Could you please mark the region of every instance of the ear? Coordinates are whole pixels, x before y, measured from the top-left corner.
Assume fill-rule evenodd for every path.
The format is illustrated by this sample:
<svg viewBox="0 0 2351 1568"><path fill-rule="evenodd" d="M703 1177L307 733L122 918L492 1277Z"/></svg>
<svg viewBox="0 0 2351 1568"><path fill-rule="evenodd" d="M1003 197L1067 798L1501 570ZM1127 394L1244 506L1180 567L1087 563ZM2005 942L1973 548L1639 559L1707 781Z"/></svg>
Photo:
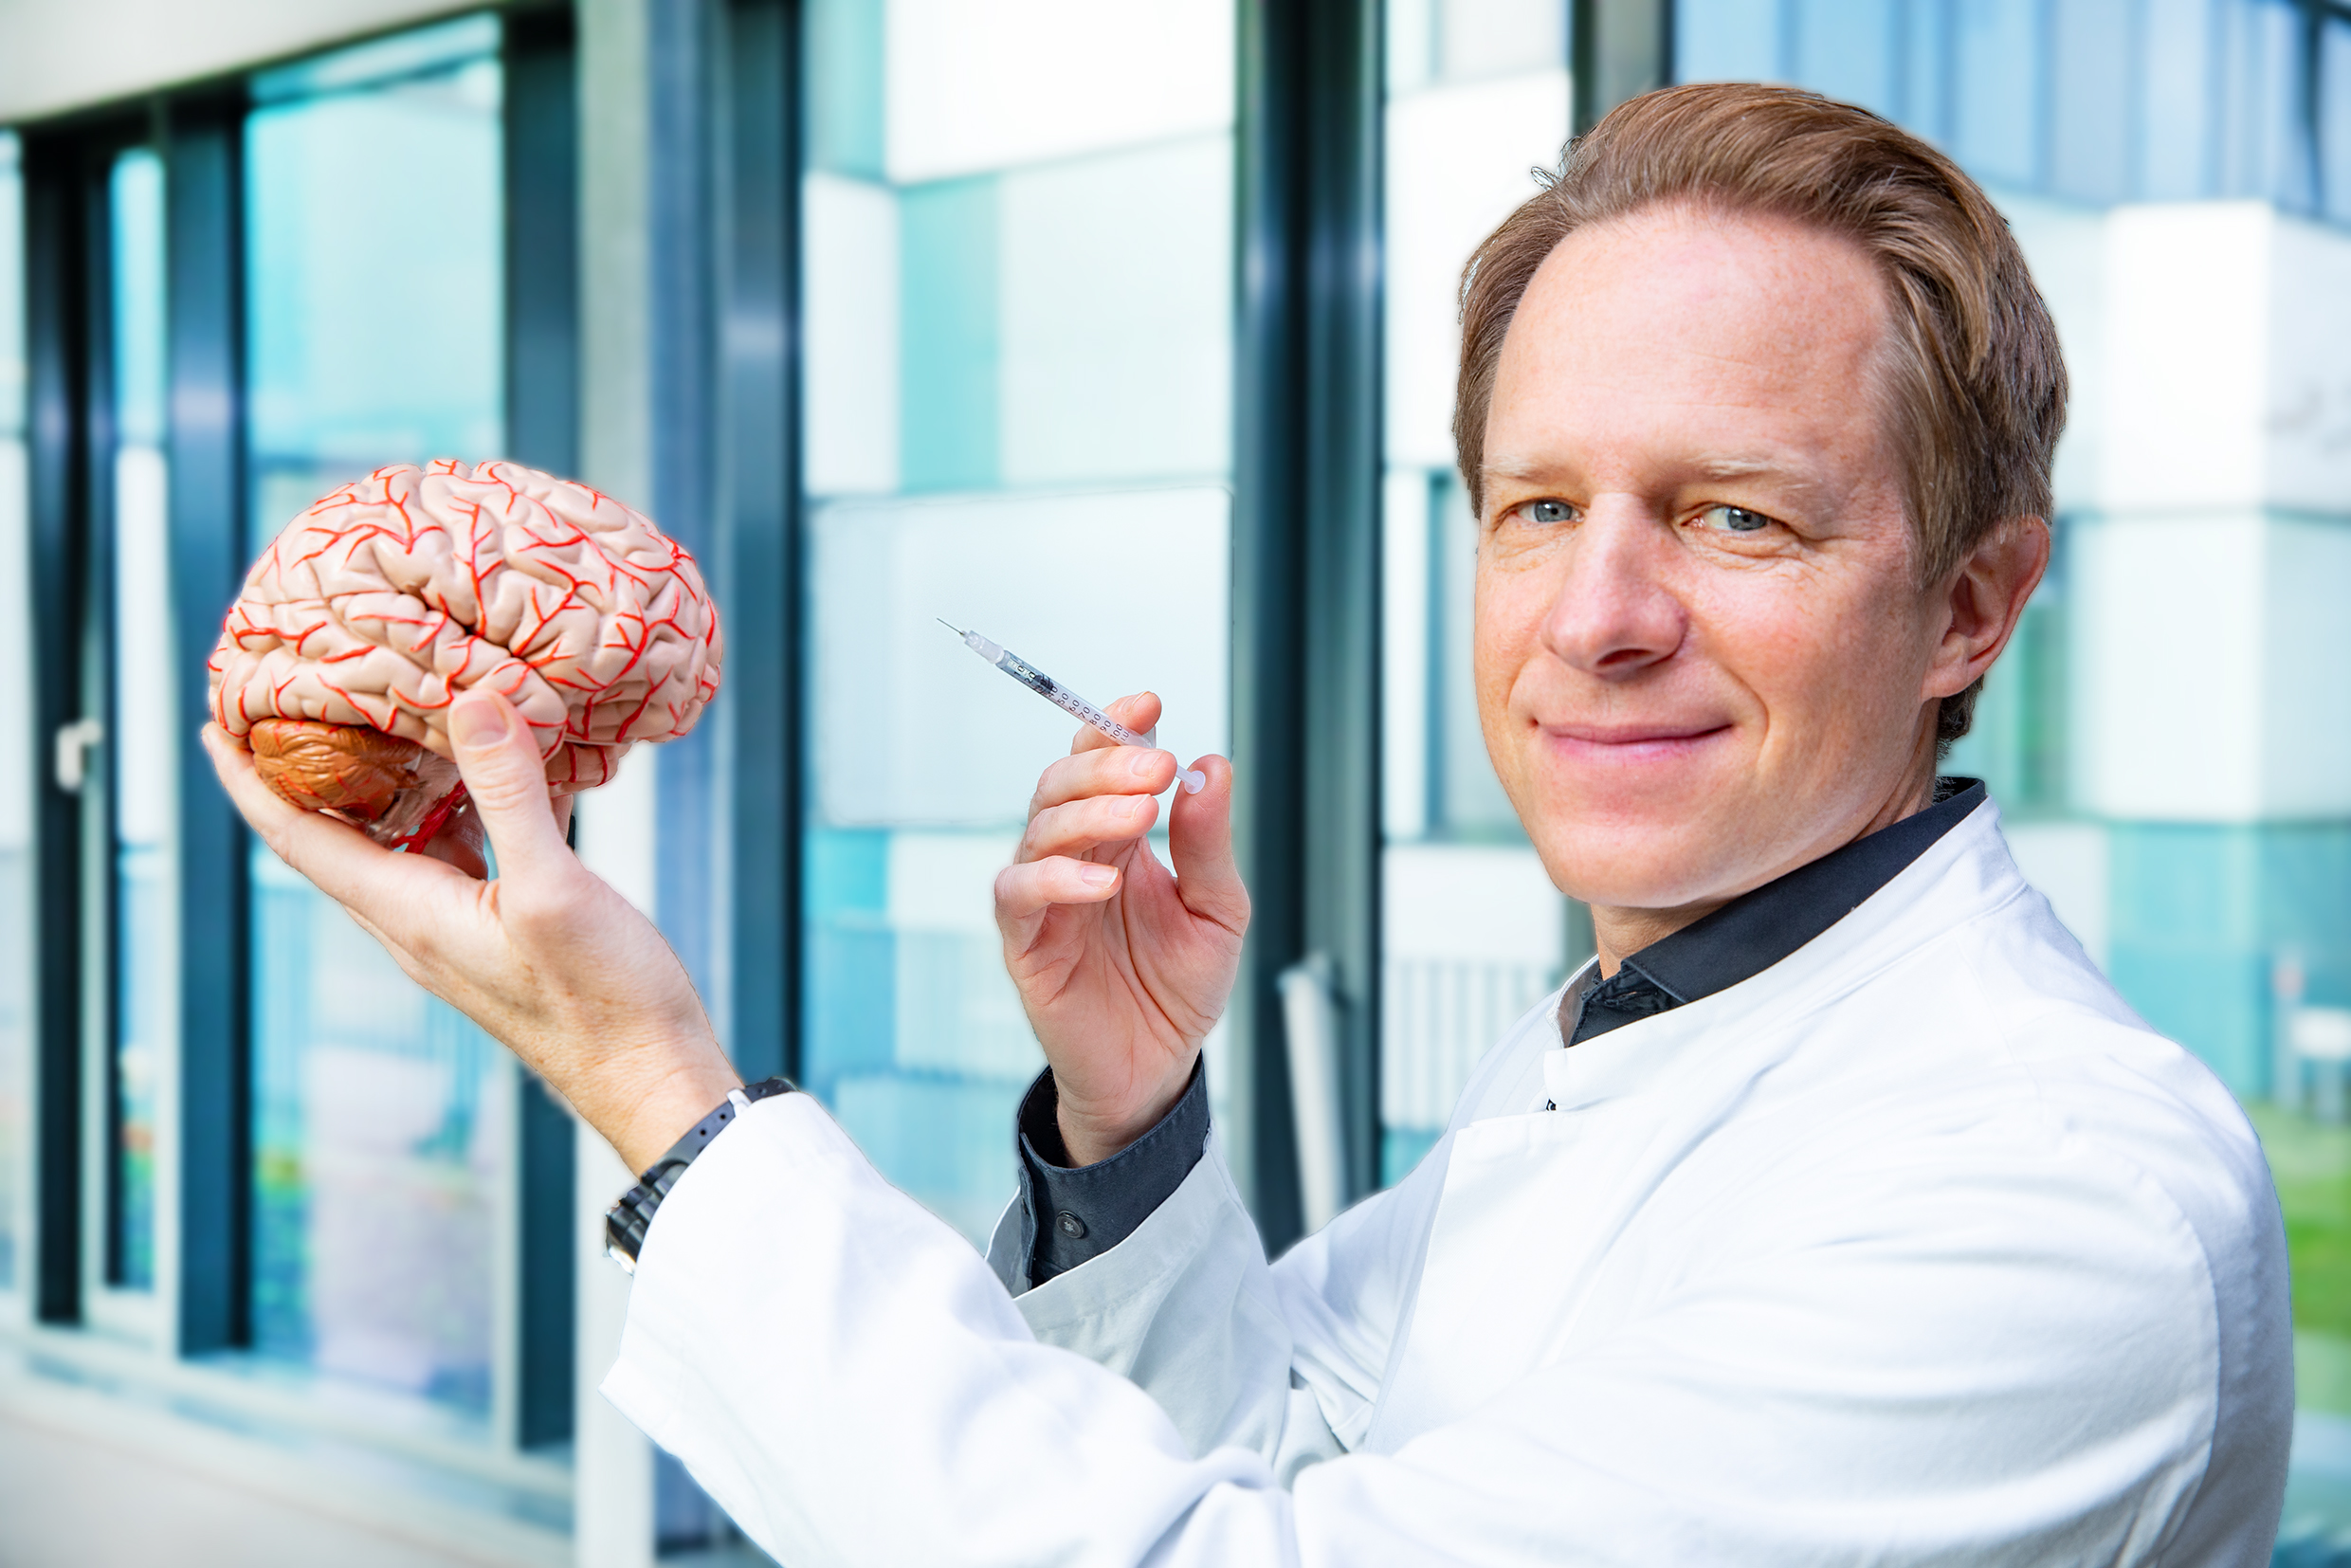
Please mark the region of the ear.
<svg viewBox="0 0 2351 1568"><path fill-rule="evenodd" d="M2027 602L2044 575L2050 558L2051 539L2049 523L2040 517L2008 518L1988 532L1966 558L1930 595L1944 624L1921 692L1923 701L1957 696L1984 675L2016 629Z"/></svg>

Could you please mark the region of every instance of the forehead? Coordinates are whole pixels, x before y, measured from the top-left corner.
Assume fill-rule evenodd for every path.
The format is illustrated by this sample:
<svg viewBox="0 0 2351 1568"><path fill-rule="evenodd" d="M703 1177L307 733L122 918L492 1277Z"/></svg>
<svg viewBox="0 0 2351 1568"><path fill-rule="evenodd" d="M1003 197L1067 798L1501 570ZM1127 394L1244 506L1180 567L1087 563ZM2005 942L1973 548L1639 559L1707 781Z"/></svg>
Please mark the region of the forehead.
<svg viewBox="0 0 2351 1568"><path fill-rule="evenodd" d="M1558 246L1539 269L1512 319L1499 362L1487 428L1485 466L1503 474L1566 457L1591 462L1639 456L1703 459L1710 465L1775 465L1783 457L1809 468L1878 468L1883 463L1873 378L1887 317L1884 283L1865 251L1849 240L1788 221L1676 206L1653 209L1578 230Z"/></svg>

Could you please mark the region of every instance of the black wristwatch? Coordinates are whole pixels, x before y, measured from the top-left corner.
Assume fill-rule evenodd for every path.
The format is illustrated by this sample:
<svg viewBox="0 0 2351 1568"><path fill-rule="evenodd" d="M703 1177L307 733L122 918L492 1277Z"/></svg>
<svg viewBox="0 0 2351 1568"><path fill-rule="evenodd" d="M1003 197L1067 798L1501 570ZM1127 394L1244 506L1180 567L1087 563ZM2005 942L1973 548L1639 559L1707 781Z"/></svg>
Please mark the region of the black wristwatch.
<svg viewBox="0 0 2351 1568"><path fill-rule="evenodd" d="M754 1102L795 1091L797 1086L783 1077L775 1077L730 1091L727 1099L688 1131L641 1175L640 1180L606 1213L607 1254L626 1271L633 1273L641 1246L658 1207L683 1172L718 1133Z"/></svg>

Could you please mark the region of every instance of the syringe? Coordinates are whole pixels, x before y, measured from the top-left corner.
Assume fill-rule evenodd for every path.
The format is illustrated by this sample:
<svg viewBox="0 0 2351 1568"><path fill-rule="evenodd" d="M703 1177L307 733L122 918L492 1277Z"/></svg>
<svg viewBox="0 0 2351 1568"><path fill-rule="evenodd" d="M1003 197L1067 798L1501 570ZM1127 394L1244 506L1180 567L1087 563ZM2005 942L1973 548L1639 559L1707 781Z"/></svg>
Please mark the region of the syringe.
<svg viewBox="0 0 2351 1568"><path fill-rule="evenodd" d="M962 631L941 619L940 624L956 633L975 653L1074 717L1122 745L1150 748L1156 745L1156 726L1150 737L1132 731L1011 652L975 631ZM1198 793L1206 784L1205 771L1179 768L1176 775L1186 793Z"/></svg>

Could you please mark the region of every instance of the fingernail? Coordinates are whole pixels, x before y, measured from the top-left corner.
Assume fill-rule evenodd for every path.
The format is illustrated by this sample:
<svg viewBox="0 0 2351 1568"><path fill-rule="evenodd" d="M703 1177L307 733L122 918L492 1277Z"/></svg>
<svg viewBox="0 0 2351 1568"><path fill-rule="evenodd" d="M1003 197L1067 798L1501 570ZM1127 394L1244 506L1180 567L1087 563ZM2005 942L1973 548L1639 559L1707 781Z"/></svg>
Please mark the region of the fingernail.
<svg viewBox="0 0 2351 1568"><path fill-rule="evenodd" d="M1106 866L1087 865L1080 870L1080 879L1085 885L1098 888L1109 886L1116 879L1117 873L1115 868Z"/></svg>
<svg viewBox="0 0 2351 1568"><path fill-rule="evenodd" d="M449 730L453 742L471 747L488 746L503 738L506 732L506 723L501 707L486 699L459 700L450 710Z"/></svg>
<svg viewBox="0 0 2351 1568"><path fill-rule="evenodd" d="M1131 777L1141 778L1147 776L1156 768L1157 754L1154 750L1134 750L1128 761L1128 771Z"/></svg>

